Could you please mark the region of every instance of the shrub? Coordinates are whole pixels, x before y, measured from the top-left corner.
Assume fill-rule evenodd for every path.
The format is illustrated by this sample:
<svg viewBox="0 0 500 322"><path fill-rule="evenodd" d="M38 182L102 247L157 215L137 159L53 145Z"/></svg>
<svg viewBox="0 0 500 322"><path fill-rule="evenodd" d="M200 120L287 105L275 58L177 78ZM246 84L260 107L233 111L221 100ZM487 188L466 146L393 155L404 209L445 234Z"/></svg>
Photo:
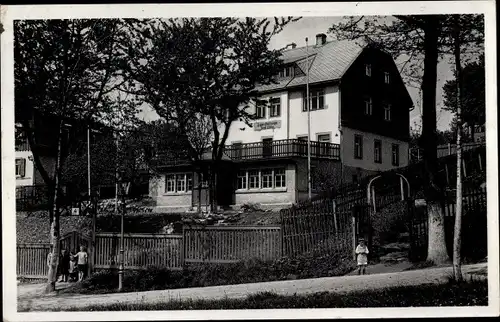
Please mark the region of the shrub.
<svg viewBox="0 0 500 322"><path fill-rule="evenodd" d="M401 202L394 203L385 207L380 211L372 215L373 243L379 245L381 245L387 242L395 241L399 233L404 231L408 231L408 221L407 216L408 210L407 201L399 201Z"/></svg>
<svg viewBox="0 0 500 322"><path fill-rule="evenodd" d="M203 263L190 265L181 271L172 271L162 267L151 266L142 270L124 271L123 291L139 291L223 285L260 282L291 279L299 279L319 277L344 275L356 268L353 260L336 251L330 251L318 248L294 258L285 257L272 261L266 261L257 259L227 264L207 264ZM95 273L81 283L62 292L92 293L115 292L118 286L118 276L116 270L104 270Z"/></svg>

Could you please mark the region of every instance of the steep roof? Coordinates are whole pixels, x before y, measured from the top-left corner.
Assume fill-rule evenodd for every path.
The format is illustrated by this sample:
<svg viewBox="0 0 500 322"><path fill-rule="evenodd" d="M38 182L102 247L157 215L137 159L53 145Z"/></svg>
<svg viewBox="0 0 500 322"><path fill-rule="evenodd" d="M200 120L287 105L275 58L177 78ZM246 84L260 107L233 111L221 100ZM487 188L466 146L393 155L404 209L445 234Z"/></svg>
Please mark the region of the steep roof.
<svg viewBox="0 0 500 322"><path fill-rule="evenodd" d="M346 40L334 41L328 42L321 46L310 46L308 49L309 56L311 61L309 77L309 83L311 84L340 79L366 46L358 42ZM306 84L307 54L306 47L300 47L284 51L282 57L285 64L295 63L304 73L303 75L280 79L277 84L262 85L257 89L260 91L272 91Z"/></svg>

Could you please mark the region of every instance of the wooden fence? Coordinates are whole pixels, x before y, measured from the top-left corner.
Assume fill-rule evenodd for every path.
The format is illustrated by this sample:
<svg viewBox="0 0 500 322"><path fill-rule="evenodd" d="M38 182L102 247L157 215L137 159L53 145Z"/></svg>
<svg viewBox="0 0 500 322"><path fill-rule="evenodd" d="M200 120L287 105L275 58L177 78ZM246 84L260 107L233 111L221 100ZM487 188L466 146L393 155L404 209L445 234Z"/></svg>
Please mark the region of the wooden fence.
<svg viewBox="0 0 500 322"><path fill-rule="evenodd" d="M236 262L249 259L274 260L282 255L281 229L277 226L237 226L233 227L229 226L211 226L209 227L190 227L183 230L184 258L184 263L225 263Z"/></svg>
<svg viewBox="0 0 500 322"><path fill-rule="evenodd" d="M463 190L463 210L462 233L462 240L467 242L462 245L462 252L463 256L480 258L486 254L487 237L486 239L487 229L486 192L486 188L472 189L468 188ZM411 259L416 261L425 259L427 255L428 239L428 214L425 204L415 205L415 200L410 200L409 208L410 210L410 239L411 243L410 254ZM445 236L448 252L451 256L452 251L456 205L454 198L454 194L449 194L443 210L445 218Z"/></svg>
<svg viewBox="0 0 500 322"><path fill-rule="evenodd" d="M18 277L33 278L43 278L47 276L48 272L47 260L47 256L50 251L50 244L17 244L17 267L16 271Z"/></svg>
<svg viewBox="0 0 500 322"><path fill-rule="evenodd" d="M150 266L159 266L174 269L182 269L182 258L181 254L182 246L182 236L178 235L150 234L124 234L124 264L127 269L141 269ZM96 243L95 247L96 255L96 259L95 268L119 268L120 258L120 233L98 233L96 236Z"/></svg>
<svg viewBox="0 0 500 322"><path fill-rule="evenodd" d="M307 207L300 207L281 210L281 223L283 239L283 254L289 256L296 256L311 251L325 248L332 249L351 254L352 250L352 240L353 236L352 223L352 212L350 208L351 203L349 201L341 202L325 199L326 200L317 201Z"/></svg>

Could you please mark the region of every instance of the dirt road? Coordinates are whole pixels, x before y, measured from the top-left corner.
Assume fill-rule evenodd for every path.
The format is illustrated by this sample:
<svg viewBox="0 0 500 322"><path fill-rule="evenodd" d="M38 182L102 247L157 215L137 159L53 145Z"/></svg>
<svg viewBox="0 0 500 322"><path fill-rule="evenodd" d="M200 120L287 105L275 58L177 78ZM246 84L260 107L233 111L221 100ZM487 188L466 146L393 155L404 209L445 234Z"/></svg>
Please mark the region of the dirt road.
<svg viewBox="0 0 500 322"><path fill-rule="evenodd" d="M22 285L18 285L18 311L28 310L33 311L57 311L61 307L84 307L97 304L104 305L118 302L129 303L137 303L141 302L154 303L160 301L167 301L175 299L222 299L226 297L231 298L243 298L251 294L266 291L274 292L281 295L303 294L327 291L341 293L398 286L405 286L433 283L445 283L452 274L452 267L433 268L400 272L359 276L346 276L283 281L207 287L126 293L118 293L98 295L71 295L67 294L58 296L54 295L35 295L37 287L32 285L24 291ZM464 275L475 271L484 270L486 263L462 266Z"/></svg>

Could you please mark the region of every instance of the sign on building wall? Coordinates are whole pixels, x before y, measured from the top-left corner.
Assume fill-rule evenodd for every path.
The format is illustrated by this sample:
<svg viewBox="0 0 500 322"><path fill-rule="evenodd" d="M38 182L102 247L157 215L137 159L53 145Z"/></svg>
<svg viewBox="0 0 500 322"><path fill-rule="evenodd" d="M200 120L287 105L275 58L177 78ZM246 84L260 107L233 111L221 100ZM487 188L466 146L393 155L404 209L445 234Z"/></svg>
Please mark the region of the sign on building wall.
<svg viewBox="0 0 500 322"><path fill-rule="evenodd" d="M263 130L280 128L281 126L281 120L276 120L272 121L260 122L256 122L253 124L253 128L256 130L254 131L259 131Z"/></svg>

